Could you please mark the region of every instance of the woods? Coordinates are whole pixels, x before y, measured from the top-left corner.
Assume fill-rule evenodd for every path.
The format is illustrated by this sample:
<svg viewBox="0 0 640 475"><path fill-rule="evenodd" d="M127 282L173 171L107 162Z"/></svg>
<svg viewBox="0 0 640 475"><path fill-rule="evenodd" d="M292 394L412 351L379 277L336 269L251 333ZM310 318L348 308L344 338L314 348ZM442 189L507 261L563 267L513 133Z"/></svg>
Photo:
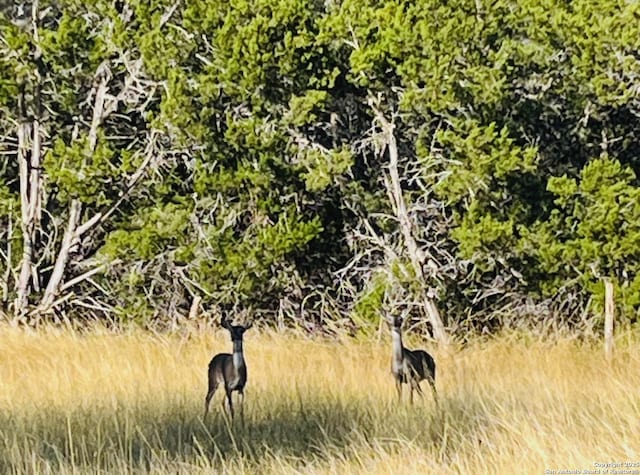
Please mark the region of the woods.
<svg viewBox="0 0 640 475"><path fill-rule="evenodd" d="M170 323L188 317L194 298L205 308L253 308L259 319L312 329L319 326L376 327L383 306L404 307L441 341L453 333L540 323L601 325L605 278L615 285L618 318L634 323L640 314L640 4L615 0L562 2L553 0L449 2L256 0L227 2L38 0L1 7L0 16L0 276L3 318L27 322L61 318Z"/></svg>

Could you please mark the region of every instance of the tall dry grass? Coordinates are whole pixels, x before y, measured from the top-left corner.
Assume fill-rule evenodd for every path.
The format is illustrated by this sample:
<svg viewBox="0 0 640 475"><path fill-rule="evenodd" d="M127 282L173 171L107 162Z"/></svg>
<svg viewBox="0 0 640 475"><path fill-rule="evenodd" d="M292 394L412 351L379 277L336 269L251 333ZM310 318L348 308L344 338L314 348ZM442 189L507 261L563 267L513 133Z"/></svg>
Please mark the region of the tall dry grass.
<svg viewBox="0 0 640 475"><path fill-rule="evenodd" d="M98 330L82 335L66 331L48 330L37 333L0 327L0 473L287 473L322 474L509 473L542 473L546 470L581 470L598 468L593 463L640 462L640 340L630 337L619 339L615 363L610 367L594 345L565 339L547 342L507 336L444 352L433 351L438 367L440 406L436 406L428 393L412 407L397 403L389 368L389 341L369 342L312 340L251 330L246 336L245 350L249 368L245 426L230 423L222 411L222 392L216 394L208 422L202 421L207 365L213 353L229 350L228 336L221 331L215 334L159 335L136 331L117 335Z"/></svg>

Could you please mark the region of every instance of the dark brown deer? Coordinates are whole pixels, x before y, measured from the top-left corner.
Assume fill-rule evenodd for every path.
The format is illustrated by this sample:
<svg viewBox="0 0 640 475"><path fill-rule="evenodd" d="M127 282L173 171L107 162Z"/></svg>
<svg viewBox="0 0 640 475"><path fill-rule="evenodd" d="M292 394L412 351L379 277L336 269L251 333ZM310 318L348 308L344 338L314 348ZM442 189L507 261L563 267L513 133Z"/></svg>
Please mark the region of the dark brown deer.
<svg viewBox="0 0 640 475"><path fill-rule="evenodd" d="M402 341L402 329L403 317L394 316L387 319L391 327L392 341L392 360L391 369L394 377L399 400L402 398L402 384L409 384L410 392L410 403L413 404L413 390L417 391L420 396L424 395L420 386L420 382L426 379L432 390L434 399L437 403L437 395L435 383L436 369L435 361L430 354L423 350L410 350L404 347Z"/></svg>
<svg viewBox="0 0 640 475"><path fill-rule="evenodd" d="M235 325L231 324L225 317L222 317L221 326L229 331L233 345L233 353L220 353L214 356L210 362L208 370L208 391L205 400L205 407L204 418L206 419L210 402L216 390L220 384L223 384L232 420L234 416L234 410L232 396L232 392L237 391L240 396L240 410L241 418L244 419L244 389L247 382L247 368L243 353L243 334L252 326L252 322Z"/></svg>

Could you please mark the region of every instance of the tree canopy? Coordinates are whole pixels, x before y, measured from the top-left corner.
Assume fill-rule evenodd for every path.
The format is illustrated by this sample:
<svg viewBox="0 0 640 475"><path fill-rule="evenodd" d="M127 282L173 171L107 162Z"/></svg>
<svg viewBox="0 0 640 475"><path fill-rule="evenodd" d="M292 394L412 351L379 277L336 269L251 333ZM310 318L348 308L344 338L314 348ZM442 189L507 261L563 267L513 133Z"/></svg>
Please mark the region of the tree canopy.
<svg viewBox="0 0 640 475"><path fill-rule="evenodd" d="M605 277L615 281L621 315L634 323L640 314L640 3L615 0L365 1L236 0L232 1L38 0L0 9L0 276L3 312L26 321L49 315L170 322L187 316L194 297L227 309L250 306L264 319L312 326L328 322L361 325L377 322L381 311L402 306L425 318L436 335L440 321L450 332L549 317L560 322L598 321Z"/></svg>

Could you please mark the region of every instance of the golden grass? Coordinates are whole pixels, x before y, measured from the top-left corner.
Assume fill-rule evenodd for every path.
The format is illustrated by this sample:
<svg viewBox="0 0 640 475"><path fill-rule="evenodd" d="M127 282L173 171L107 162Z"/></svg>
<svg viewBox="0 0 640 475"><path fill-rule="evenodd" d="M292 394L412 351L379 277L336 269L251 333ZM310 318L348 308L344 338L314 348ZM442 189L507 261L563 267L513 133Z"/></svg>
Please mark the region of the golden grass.
<svg viewBox="0 0 640 475"><path fill-rule="evenodd" d="M389 369L389 340L367 342L312 340L251 330L246 337L245 350L249 368L245 427L229 422L222 412L222 391L215 396L207 423L202 421L207 365L213 353L229 350L228 336L221 331L214 334L160 335L136 331L117 335L98 330L82 335L66 331L48 330L37 333L1 327L0 332L0 473L302 473L306 474L539 473L549 470L595 469L594 463L640 461L640 341L632 337L619 340L614 366L605 363L600 347L565 339L548 343L507 336L444 352L432 351L438 364L439 408L425 390L425 398L413 406L398 405Z"/></svg>

